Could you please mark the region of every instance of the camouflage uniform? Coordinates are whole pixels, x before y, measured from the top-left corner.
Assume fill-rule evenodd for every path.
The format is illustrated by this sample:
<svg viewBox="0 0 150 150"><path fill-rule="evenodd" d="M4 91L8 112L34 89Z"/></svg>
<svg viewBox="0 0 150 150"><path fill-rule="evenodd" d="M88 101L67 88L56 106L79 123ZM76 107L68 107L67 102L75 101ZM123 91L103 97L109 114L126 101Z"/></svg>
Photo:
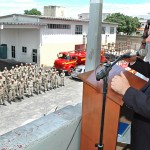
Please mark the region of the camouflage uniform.
<svg viewBox="0 0 150 150"><path fill-rule="evenodd" d="M32 77L29 77L28 84L27 83L28 87L28 97L33 96L33 82Z"/></svg>
<svg viewBox="0 0 150 150"><path fill-rule="evenodd" d="M58 89L59 86L59 73L60 72L56 71L55 78L55 84Z"/></svg>
<svg viewBox="0 0 150 150"><path fill-rule="evenodd" d="M23 77L19 83L18 82L19 92L19 99L24 99L24 84Z"/></svg>
<svg viewBox="0 0 150 150"><path fill-rule="evenodd" d="M10 84L9 82L8 88L9 92L9 99L8 100L10 104L11 102L12 101L16 101L15 98L16 98L16 94L15 89L14 80L12 80Z"/></svg>
<svg viewBox="0 0 150 150"><path fill-rule="evenodd" d="M20 78L19 77L19 69L17 64L14 70L15 70L15 77L18 77L16 79Z"/></svg>
<svg viewBox="0 0 150 150"><path fill-rule="evenodd" d="M49 89L52 89L52 72L53 74L51 67L48 71L49 84Z"/></svg>
<svg viewBox="0 0 150 150"><path fill-rule="evenodd" d="M48 92L49 89L48 84L49 80L48 75L46 72L45 75L43 78L44 89L44 93L47 89Z"/></svg>
<svg viewBox="0 0 150 150"><path fill-rule="evenodd" d="M32 76L33 84L33 91L36 91L36 78L33 72L32 71L32 75L30 76Z"/></svg>
<svg viewBox="0 0 150 150"><path fill-rule="evenodd" d="M8 72L7 67L5 67L3 72L3 76L6 78L7 78L9 70Z"/></svg>
<svg viewBox="0 0 150 150"><path fill-rule="evenodd" d="M64 82L65 74L64 70L63 70L60 75L61 79L61 86L64 86Z"/></svg>
<svg viewBox="0 0 150 150"><path fill-rule="evenodd" d="M18 81L15 77L14 79L15 94L17 94L14 96L19 96Z"/></svg>
<svg viewBox="0 0 150 150"><path fill-rule="evenodd" d="M55 79L55 72L53 72L52 75L51 79L52 89L56 88L55 82L56 84Z"/></svg>
<svg viewBox="0 0 150 150"><path fill-rule="evenodd" d="M28 81L26 76L27 75L23 74L24 87L24 92L27 93L27 81Z"/></svg>
<svg viewBox="0 0 150 150"><path fill-rule="evenodd" d="M10 71L11 76L12 74L12 78L14 78L15 70L14 72L14 67L13 65L11 70Z"/></svg>
<svg viewBox="0 0 150 150"><path fill-rule="evenodd" d="M37 75L36 78L36 92L37 94L41 94L42 81L42 77L39 75Z"/></svg>
<svg viewBox="0 0 150 150"><path fill-rule="evenodd" d="M7 106L6 105L4 101L4 90L2 84L0 82L0 104Z"/></svg>

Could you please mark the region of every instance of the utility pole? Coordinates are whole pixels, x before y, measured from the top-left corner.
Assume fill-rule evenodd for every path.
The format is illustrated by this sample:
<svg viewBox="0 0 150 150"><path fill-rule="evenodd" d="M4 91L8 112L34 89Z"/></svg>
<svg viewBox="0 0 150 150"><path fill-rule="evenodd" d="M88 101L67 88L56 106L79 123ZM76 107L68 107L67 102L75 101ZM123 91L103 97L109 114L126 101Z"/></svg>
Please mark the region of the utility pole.
<svg viewBox="0 0 150 150"><path fill-rule="evenodd" d="M90 5L89 22L88 30L87 41L87 46L86 57L86 61L85 70L87 71L94 70L100 63L100 59L101 43L101 37L102 21L102 14L103 0L92 0L90 1Z"/></svg>

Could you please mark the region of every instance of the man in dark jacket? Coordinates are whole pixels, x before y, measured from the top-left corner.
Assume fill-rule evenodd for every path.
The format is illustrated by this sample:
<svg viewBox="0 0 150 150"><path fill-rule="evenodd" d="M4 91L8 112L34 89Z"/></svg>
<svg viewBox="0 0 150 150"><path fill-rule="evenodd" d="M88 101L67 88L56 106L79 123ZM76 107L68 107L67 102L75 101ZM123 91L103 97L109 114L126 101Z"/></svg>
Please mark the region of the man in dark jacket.
<svg viewBox="0 0 150 150"><path fill-rule="evenodd" d="M131 128L131 149L134 150L150 150L150 79L147 83L141 90L138 90L130 86L130 85L127 79L123 73L121 71L121 74L119 75L114 76L111 83L111 88L118 93L122 95L123 95L123 100L126 105L130 108L134 110L135 113L132 121ZM148 78L150 78L150 66L149 62L145 62L141 59L135 57L127 60L129 63L129 67L137 71L142 74Z"/></svg>

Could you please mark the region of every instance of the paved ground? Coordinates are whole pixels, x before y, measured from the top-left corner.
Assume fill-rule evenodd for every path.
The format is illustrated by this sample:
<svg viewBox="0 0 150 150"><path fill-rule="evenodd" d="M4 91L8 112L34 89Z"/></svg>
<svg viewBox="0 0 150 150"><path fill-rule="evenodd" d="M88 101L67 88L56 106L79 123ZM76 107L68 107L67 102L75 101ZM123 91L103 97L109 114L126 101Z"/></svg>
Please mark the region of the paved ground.
<svg viewBox="0 0 150 150"><path fill-rule="evenodd" d="M0 105L0 131L0 135L1 135L18 127L34 120L41 117L45 114L47 114L68 105L74 105L82 102L82 92L83 82L77 80L73 80L68 76L66 76L65 85L64 87L61 87L54 90L48 91L39 95L34 94L34 97L29 98L25 97L24 101L18 102L14 102L11 104L7 103L7 106Z"/></svg>

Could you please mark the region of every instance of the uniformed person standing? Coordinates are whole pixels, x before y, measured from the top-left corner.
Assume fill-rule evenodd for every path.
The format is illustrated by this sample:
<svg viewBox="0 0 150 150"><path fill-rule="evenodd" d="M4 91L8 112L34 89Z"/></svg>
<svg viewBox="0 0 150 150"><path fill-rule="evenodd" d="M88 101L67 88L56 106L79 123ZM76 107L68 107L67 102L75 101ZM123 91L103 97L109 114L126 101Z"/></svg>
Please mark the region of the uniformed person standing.
<svg viewBox="0 0 150 150"><path fill-rule="evenodd" d="M15 78L14 77L14 81L15 93L17 95L14 95L18 97L19 95L18 82L19 81Z"/></svg>
<svg viewBox="0 0 150 150"><path fill-rule="evenodd" d="M14 78L15 70L14 71L14 67L13 65L10 71L11 76L12 74L12 78Z"/></svg>
<svg viewBox="0 0 150 150"><path fill-rule="evenodd" d="M5 107L6 105L4 99L4 90L2 84L0 82L0 104L4 105Z"/></svg>
<svg viewBox="0 0 150 150"><path fill-rule="evenodd" d="M36 91L36 77L34 73L35 72L32 72L32 76L33 84L33 91Z"/></svg>
<svg viewBox="0 0 150 150"><path fill-rule="evenodd" d="M15 97L16 99L16 94L15 89L14 80L12 78L11 83L10 82L8 86L9 92L9 99L8 100L10 104L11 102L12 101L16 101Z"/></svg>
<svg viewBox="0 0 150 150"><path fill-rule="evenodd" d="M52 75L51 79L52 89L55 89L56 87L55 82L56 84L55 79L55 72L53 72Z"/></svg>
<svg viewBox="0 0 150 150"><path fill-rule="evenodd" d="M19 71L18 65L17 64L14 70L15 70L15 73L17 77L18 80L19 77L19 73L18 75Z"/></svg>
<svg viewBox="0 0 150 150"><path fill-rule="evenodd" d="M3 74L6 78L7 76L9 71L6 66L5 68L4 66Z"/></svg>
<svg viewBox="0 0 150 150"><path fill-rule="evenodd" d="M8 100L9 95L8 91L8 87L9 81L7 84L6 81L3 81L3 86L4 94L3 92L4 96L5 99L5 96ZM11 82L11 81L10 80L10 82Z"/></svg>
<svg viewBox="0 0 150 150"><path fill-rule="evenodd" d="M36 91L37 95L42 93L41 92L42 79L38 74L36 77Z"/></svg>
<svg viewBox="0 0 150 150"><path fill-rule="evenodd" d="M58 89L59 87L59 73L60 72L56 71L55 78L55 84Z"/></svg>
<svg viewBox="0 0 150 150"><path fill-rule="evenodd" d="M61 86L64 86L64 82L65 74L64 70L63 70L60 75L61 79Z"/></svg>
<svg viewBox="0 0 150 150"><path fill-rule="evenodd" d="M22 99L24 99L24 81L22 77L18 84L19 90L19 97L20 101Z"/></svg>
<svg viewBox="0 0 150 150"><path fill-rule="evenodd" d="M45 75L43 78L44 90L45 93L47 89L47 92L49 90L48 83L49 80L48 75L46 72Z"/></svg>
<svg viewBox="0 0 150 150"><path fill-rule="evenodd" d="M24 84L24 92L27 93L27 83L28 81L26 76L24 72L23 74L23 78Z"/></svg>
<svg viewBox="0 0 150 150"><path fill-rule="evenodd" d="M48 71L49 84L49 88L51 91L52 87L52 74L53 72L51 67Z"/></svg>
<svg viewBox="0 0 150 150"><path fill-rule="evenodd" d="M28 97L33 96L33 82L32 77L29 77L27 87L28 85Z"/></svg>

